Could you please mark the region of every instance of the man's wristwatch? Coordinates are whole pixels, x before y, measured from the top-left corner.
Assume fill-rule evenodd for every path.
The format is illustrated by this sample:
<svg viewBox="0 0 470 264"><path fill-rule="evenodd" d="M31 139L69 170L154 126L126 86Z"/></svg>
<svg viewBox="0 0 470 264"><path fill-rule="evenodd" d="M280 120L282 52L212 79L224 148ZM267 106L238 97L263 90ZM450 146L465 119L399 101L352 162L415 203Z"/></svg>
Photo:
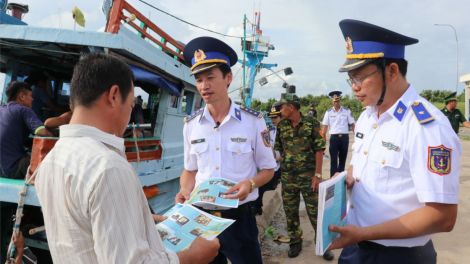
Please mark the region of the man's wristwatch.
<svg viewBox="0 0 470 264"><path fill-rule="evenodd" d="M322 179L322 175L319 173L315 173L315 177L320 178L318 179Z"/></svg>
<svg viewBox="0 0 470 264"><path fill-rule="evenodd" d="M252 193L254 191L255 187L255 183L251 178L247 180L251 183L251 188L249 193Z"/></svg>

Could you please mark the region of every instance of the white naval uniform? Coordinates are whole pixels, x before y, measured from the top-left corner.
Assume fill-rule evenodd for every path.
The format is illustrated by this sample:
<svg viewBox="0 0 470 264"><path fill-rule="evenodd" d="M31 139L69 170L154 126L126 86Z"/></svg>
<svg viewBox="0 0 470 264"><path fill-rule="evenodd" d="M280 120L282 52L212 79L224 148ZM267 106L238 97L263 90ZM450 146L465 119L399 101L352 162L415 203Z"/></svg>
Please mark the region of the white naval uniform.
<svg viewBox="0 0 470 264"><path fill-rule="evenodd" d="M270 133L270 137L271 147L274 148L276 136L277 131L277 127L272 127L269 129ZM275 171L279 170L280 166L280 162L276 162L276 167L274 169ZM280 156L280 152L276 150L275 151L276 159Z"/></svg>
<svg viewBox="0 0 470 264"><path fill-rule="evenodd" d="M324 117L322 124L328 126L330 135L339 134L349 134L348 124L353 124L355 121L353 117L350 109L340 106L340 110L336 111L334 107L331 108L326 111Z"/></svg>
<svg viewBox="0 0 470 264"><path fill-rule="evenodd" d="M183 131L184 139L184 166L186 170L191 171L197 170L195 187L207 179L218 177L238 182L254 177L257 173L257 167L261 170L266 169L274 169L276 166L269 140L269 134L262 113L252 110L248 108L239 106L231 102L230 111L217 129L216 124L210 113L207 105L202 111L198 110L186 119ZM257 187L244 201L240 201L239 205L255 200L259 196ZM239 109L244 109L250 113L247 113ZM202 112L197 115L198 111ZM263 133L265 137L263 141Z"/></svg>
<svg viewBox="0 0 470 264"><path fill-rule="evenodd" d="M435 107L416 93L411 84L408 89L395 104L378 118L377 107L367 107L358 120L355 131L355 141L352 148L353 154L351 163L355 180L350 197L347 218L348 224L363 227L379 224L399 217L407 213L423 207L426 202L452 204L458 204L461 145L447 118ZM411 247L424 245L431 239L432 235L426 235L418 237L405 239L393 239L375 240L374 242L387 246ZM436 167L433 159L441 161L446 171L442 174L435 173ZM450 160L443 159L430 153L442 153L449 156ZM442 145L452 151L442 149L437 152L430 152ZM413 109L415 101L421 103L421 110ZM426 114L429 118L423 119ZM445 165L451 163L450 167Z"/></svg>

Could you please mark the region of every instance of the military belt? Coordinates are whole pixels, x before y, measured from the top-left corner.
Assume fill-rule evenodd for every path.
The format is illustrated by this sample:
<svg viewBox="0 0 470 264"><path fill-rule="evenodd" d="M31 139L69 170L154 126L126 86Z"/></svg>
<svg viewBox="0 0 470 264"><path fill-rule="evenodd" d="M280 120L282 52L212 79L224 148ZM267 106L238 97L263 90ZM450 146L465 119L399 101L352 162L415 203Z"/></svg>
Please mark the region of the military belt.
<svg viewBox="0 0 470 264"><path fill-rule="evenodd" d="M332 134L331 137L338 137L349 136L349 134Z"/></svg>

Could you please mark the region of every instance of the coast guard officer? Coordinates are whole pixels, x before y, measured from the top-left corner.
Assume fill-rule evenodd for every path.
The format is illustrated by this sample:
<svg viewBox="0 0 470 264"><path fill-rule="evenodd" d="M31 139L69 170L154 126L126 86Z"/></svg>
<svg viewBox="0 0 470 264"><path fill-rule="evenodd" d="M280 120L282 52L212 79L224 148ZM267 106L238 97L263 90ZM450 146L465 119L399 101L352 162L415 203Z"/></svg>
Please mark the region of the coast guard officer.
<svg viewBox="0 0 470 264"><path fill-rule="evenodd" d="M258 230L253 210L252 203L258 196L258 188L268 182L273 176L276 165L269 139L269 134L262 113L243 106L236 105L228 96L227 91L233 77L230 67L237 63L237 55L232 48L220 40L209 37L200 37L189 42L184 49L184 57L187 62L191 62L191 70L196 80L197 89L207 105L185 118L184 133L184 170L180 178L181 189L174 200L178 203L189 199L191 190L205 180L216 177L228 179L239 183L227 191L226 198L231 199L240 199L238 208L227 210L204 210L213 215L236 220L231 226L218 236L220 244L219 254L212 263L227 263L227 257L233 264L252 263L262 263L261 251L258 239Z"/></svg>
<svg viewBox="0 0 470 264"><path fill-rule="evenodd" d="M332 100L334 106L326 111L324 117L322 124L323 126L322 131L323 139L326 145L326 133L329 129L330 137L330 143L329 150L331 158L330 177L332 177L335 173L344 171L348 151L349 141L349 124L354 132L354 122L355 122L350 109L345 107L341 106L341 96L342 92L338 91L329 92L329 95ZM339 158L339 164L337 163Z"/></svg>
<svg viewBox="0 0 470 264"><path fill-rule="evenodd" d="M357 99L366 107L357 122L351 165L348 170L347 185L352 189L348 205L347 221L348 225L344 227L330 226L331 231L341 233L329 249L344 248L337 263L401 263L436 263L436 254L431 239L434 233L451 231L456 221L458 202L461 144L442 112L416 93L414 87L406 81L407 62L404 58L405 46L417 43L417 39L411 38L377 26L356 20L343 20L339 24L345 38L347 50L346 61L339 70L350 75L348 81Z"/></svg>

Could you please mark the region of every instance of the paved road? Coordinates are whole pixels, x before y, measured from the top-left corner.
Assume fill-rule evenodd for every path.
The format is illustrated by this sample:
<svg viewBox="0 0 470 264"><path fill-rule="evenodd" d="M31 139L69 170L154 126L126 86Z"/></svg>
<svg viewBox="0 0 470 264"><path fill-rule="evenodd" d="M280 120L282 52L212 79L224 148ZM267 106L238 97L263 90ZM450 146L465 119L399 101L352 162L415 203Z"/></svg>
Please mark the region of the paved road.
<svg viewBox="0 0 470 264"><path fill-rule="evenodd" d="M454 230L449 233L444 233L438 234L433 237L433 241L438 255L438 263L453 264L470 263L470 159L470 141L461 139L463 153L461 159L460 193L458 218ZM264 253L269 252L271 256L264 256L264 262L270 264L289 264L318 263L336 263L341 250L335 250L335 259L332 261L326 261L321 257L315 255L315 244L313 243L314 233L309 221L305 209L303 205L300 211L300 222L301 226L304 231L304 246L302 251L298 257L292 259L287 257L288 245L284 244L273 243L267 237L262 241ZM275 217L272 224L281 235L288 235L285 226L285 216L281 210ZM323 170L323 175L329 175L330 163L330 159L324 159ZM462 128L461 137L465 137L470 135L470 129ZM352 154L349 153L347 163L348 165ZM353 140L351 133L349 150Z"/></svg>

